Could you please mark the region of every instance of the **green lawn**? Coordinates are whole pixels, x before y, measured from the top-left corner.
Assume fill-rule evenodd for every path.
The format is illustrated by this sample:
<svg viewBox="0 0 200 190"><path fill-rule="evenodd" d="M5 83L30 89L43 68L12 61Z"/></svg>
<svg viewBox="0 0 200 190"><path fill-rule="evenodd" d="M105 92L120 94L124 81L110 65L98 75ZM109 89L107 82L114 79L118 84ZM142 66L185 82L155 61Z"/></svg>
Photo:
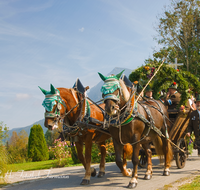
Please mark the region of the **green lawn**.
<svg viewBox="0 0 200 190"><path fill-rule="evenodd" d="M195 177L195 178L192 183L186 184L178 188L180 190L200 190L200 176L199 176Z"/></svg>
<svg viewBox="0 0 200 190"><path fill-rule="evenodd" d="M31 162L22 163L16 164L10 164L8 165L9 171L16 172L20 170L28 171L32 170L49 169L54 167L54 164L55 160L49 160L47 161ZM73 162L71 158L69 158L67 163L68 164L64 166L66 167L79 165L83 165L81 164L73 164Z"/></svg>

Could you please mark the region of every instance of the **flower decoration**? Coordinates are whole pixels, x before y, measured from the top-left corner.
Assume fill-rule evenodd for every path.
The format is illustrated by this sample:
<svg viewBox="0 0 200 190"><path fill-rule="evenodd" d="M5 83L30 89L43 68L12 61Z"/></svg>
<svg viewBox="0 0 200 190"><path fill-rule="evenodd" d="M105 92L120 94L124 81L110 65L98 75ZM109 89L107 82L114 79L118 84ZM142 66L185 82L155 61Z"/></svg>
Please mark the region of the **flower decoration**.
<svg viewBox="0 0 200 190"><path fill-rule="evenodd" d="M177 72L179 72L179 69L177 69Z"/></svg>
<svg viewBox="0 0 200 190"><path fill-rule="evenodd" d="M176 85L176 82L173 82L173 85Z"/></svg>
<svg viewBox="0 0 200 190"><path fill-rule="evenodd" d="M138 84L138 81L135 81L132 83L137 84Z"/></svg>

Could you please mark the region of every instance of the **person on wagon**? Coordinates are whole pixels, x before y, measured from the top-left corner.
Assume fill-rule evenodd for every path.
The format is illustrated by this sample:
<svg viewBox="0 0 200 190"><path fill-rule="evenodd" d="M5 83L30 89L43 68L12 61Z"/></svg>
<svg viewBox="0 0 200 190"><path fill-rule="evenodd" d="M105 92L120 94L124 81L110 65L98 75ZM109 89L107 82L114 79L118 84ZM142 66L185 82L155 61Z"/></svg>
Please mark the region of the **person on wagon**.
<svg viewBox="0 0 200 190"><path fill-rule="evenodd" d="M153 96L153 91L150 87L149 85L148 85L145 90L144 93L145 91L145 96L144 97L149 99L153 99L152 94Z"/></svg>
<svg viewBox="0 0 200 190"><path fill-rule="evenodd" d="M194 148L197 149L198 147L198 154L200 157L200 94L199 94L196 99L196 106L197 110L195 110L190 114L190 118L188 126L188 133L186 134L189 138L191 134L193 131L195 136Z"/></svg>
<svg viewBox="0 0 200 190"><path fill-rule="evenodd" d="M164 103L167 107L168 105L168 109L178 109L177 106L179 103L181 99L181 95L177 90L177 86L176 82L173 82L169 87L168 91L166 95L166 98Z"/></svg>

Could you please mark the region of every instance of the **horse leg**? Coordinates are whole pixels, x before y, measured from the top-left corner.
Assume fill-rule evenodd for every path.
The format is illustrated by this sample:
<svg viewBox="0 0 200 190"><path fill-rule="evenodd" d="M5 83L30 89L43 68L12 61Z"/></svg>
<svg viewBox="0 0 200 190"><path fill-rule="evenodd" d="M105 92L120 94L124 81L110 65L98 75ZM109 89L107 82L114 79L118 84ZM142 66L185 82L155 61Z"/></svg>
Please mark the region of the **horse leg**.
<svg viewBox="0 0 200 190"><path fill-rule="evenodd" d="M100 143L99 142L99 146L101 153L101 159L99 167L99 172L98 177L103 177L105 174L105 162L106 152L105 141L104 141Z"/></svg>
<svg viewBox="0 0 200 190"><path fill-rule="evenodd" d="M86 165L85 158L83 154L83 142L81 141L77 141L79 142L75 142L76 147L78 156L78 158L83 165L86 170Z"/></svg>
<svg viewBox="0 0 200 190"><path fill-rule="evenodd" d="M125 171L126 169L127 163L126 159L128 158L131 159L132 158L132 154L133 150L132 151L132 147L129 143L125 145L124 144L123 151L123 167ZM127 169L129 173L131 172L132 174L132 170L131 169Z"/></svg>
<svg viewBox="0 0 200 190"><path fill-rule="evenodd" d="M132 172L130 172L130 171L126 169L126 164L124 168L123 165L121 157L122 153L123 145L122 146L119 142L118 144L117 142L114 138L113 141L115 152L115 158L116 164L119 168L121 171L124 177L125 176L131 176Z"/></svg>
<svg viewBox="0 0 200 190"><path fill-rule="evenodd" d="M170 174L170 169L169 169L171 165L170 163L173 157L173 154L170 143L169 142L166 138L162 138L163 144L163 151L165 159L165 166L163 174L165 176L169 176Z"/></svg>
<svg viewBox="0 0 200 190"><path fill-rule="evenodd" d="M129 183L128 188L134 188L136 187L138 182L137 179L138 178L137 171L139 160L138 156L139 158L140 143L136 143L138 144L133 145L133 153L132 158L133 168L132 177Z"/></svg>
<svg viewBox="0 0 200 190"><path fill-rule="evenodd" d="M151 161L152 156L152 152L150 148L150 144L148 143L144 143L146 144L142 144L142 146L144 150L147 157L147 162L148 166L147 164L147 170L145 174L144 179L148 180L152 178L152 159Z"/></svg>
<svg viewBox="0 0 200 190"><path fill-rule="evenodd" d="M96 175L96 171L95 168L90 168L91 164L91 158L92 142L92 135L93 135L92 133L88 133L86 136L87 141L86 139L85 144L85 167L86 165L85 170L86 170L84 178L82 180L81 185L86 185L90 183L90 178L92 173L92 176L95 176Z"/></svg>

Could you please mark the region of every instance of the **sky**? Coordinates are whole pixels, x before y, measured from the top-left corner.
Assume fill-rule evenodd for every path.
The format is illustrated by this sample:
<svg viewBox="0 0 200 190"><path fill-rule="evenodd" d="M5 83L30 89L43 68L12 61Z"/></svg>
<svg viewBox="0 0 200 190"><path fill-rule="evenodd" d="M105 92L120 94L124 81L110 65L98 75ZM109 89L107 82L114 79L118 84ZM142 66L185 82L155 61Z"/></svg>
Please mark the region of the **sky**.
<svg viewBox="0 0 200 190"><path fill-rule="evenodd" d="M158 23L158 18L164 11L164 6L170 4L170 0L82 0L0 0L0 120L10 129L28 126L44 118L44 108L41 104L45 97L39 89L39 86L49 91L50 83L57 87L71 88L78 77L85 86L93 87L101 80L96 72L100 72L105 75L111 71L116 67L121 67L128 68L133 70L142 65L147 58L152 57L154 48L158 48L157 42L152 38L157 34L155 28Z"/></svg>

